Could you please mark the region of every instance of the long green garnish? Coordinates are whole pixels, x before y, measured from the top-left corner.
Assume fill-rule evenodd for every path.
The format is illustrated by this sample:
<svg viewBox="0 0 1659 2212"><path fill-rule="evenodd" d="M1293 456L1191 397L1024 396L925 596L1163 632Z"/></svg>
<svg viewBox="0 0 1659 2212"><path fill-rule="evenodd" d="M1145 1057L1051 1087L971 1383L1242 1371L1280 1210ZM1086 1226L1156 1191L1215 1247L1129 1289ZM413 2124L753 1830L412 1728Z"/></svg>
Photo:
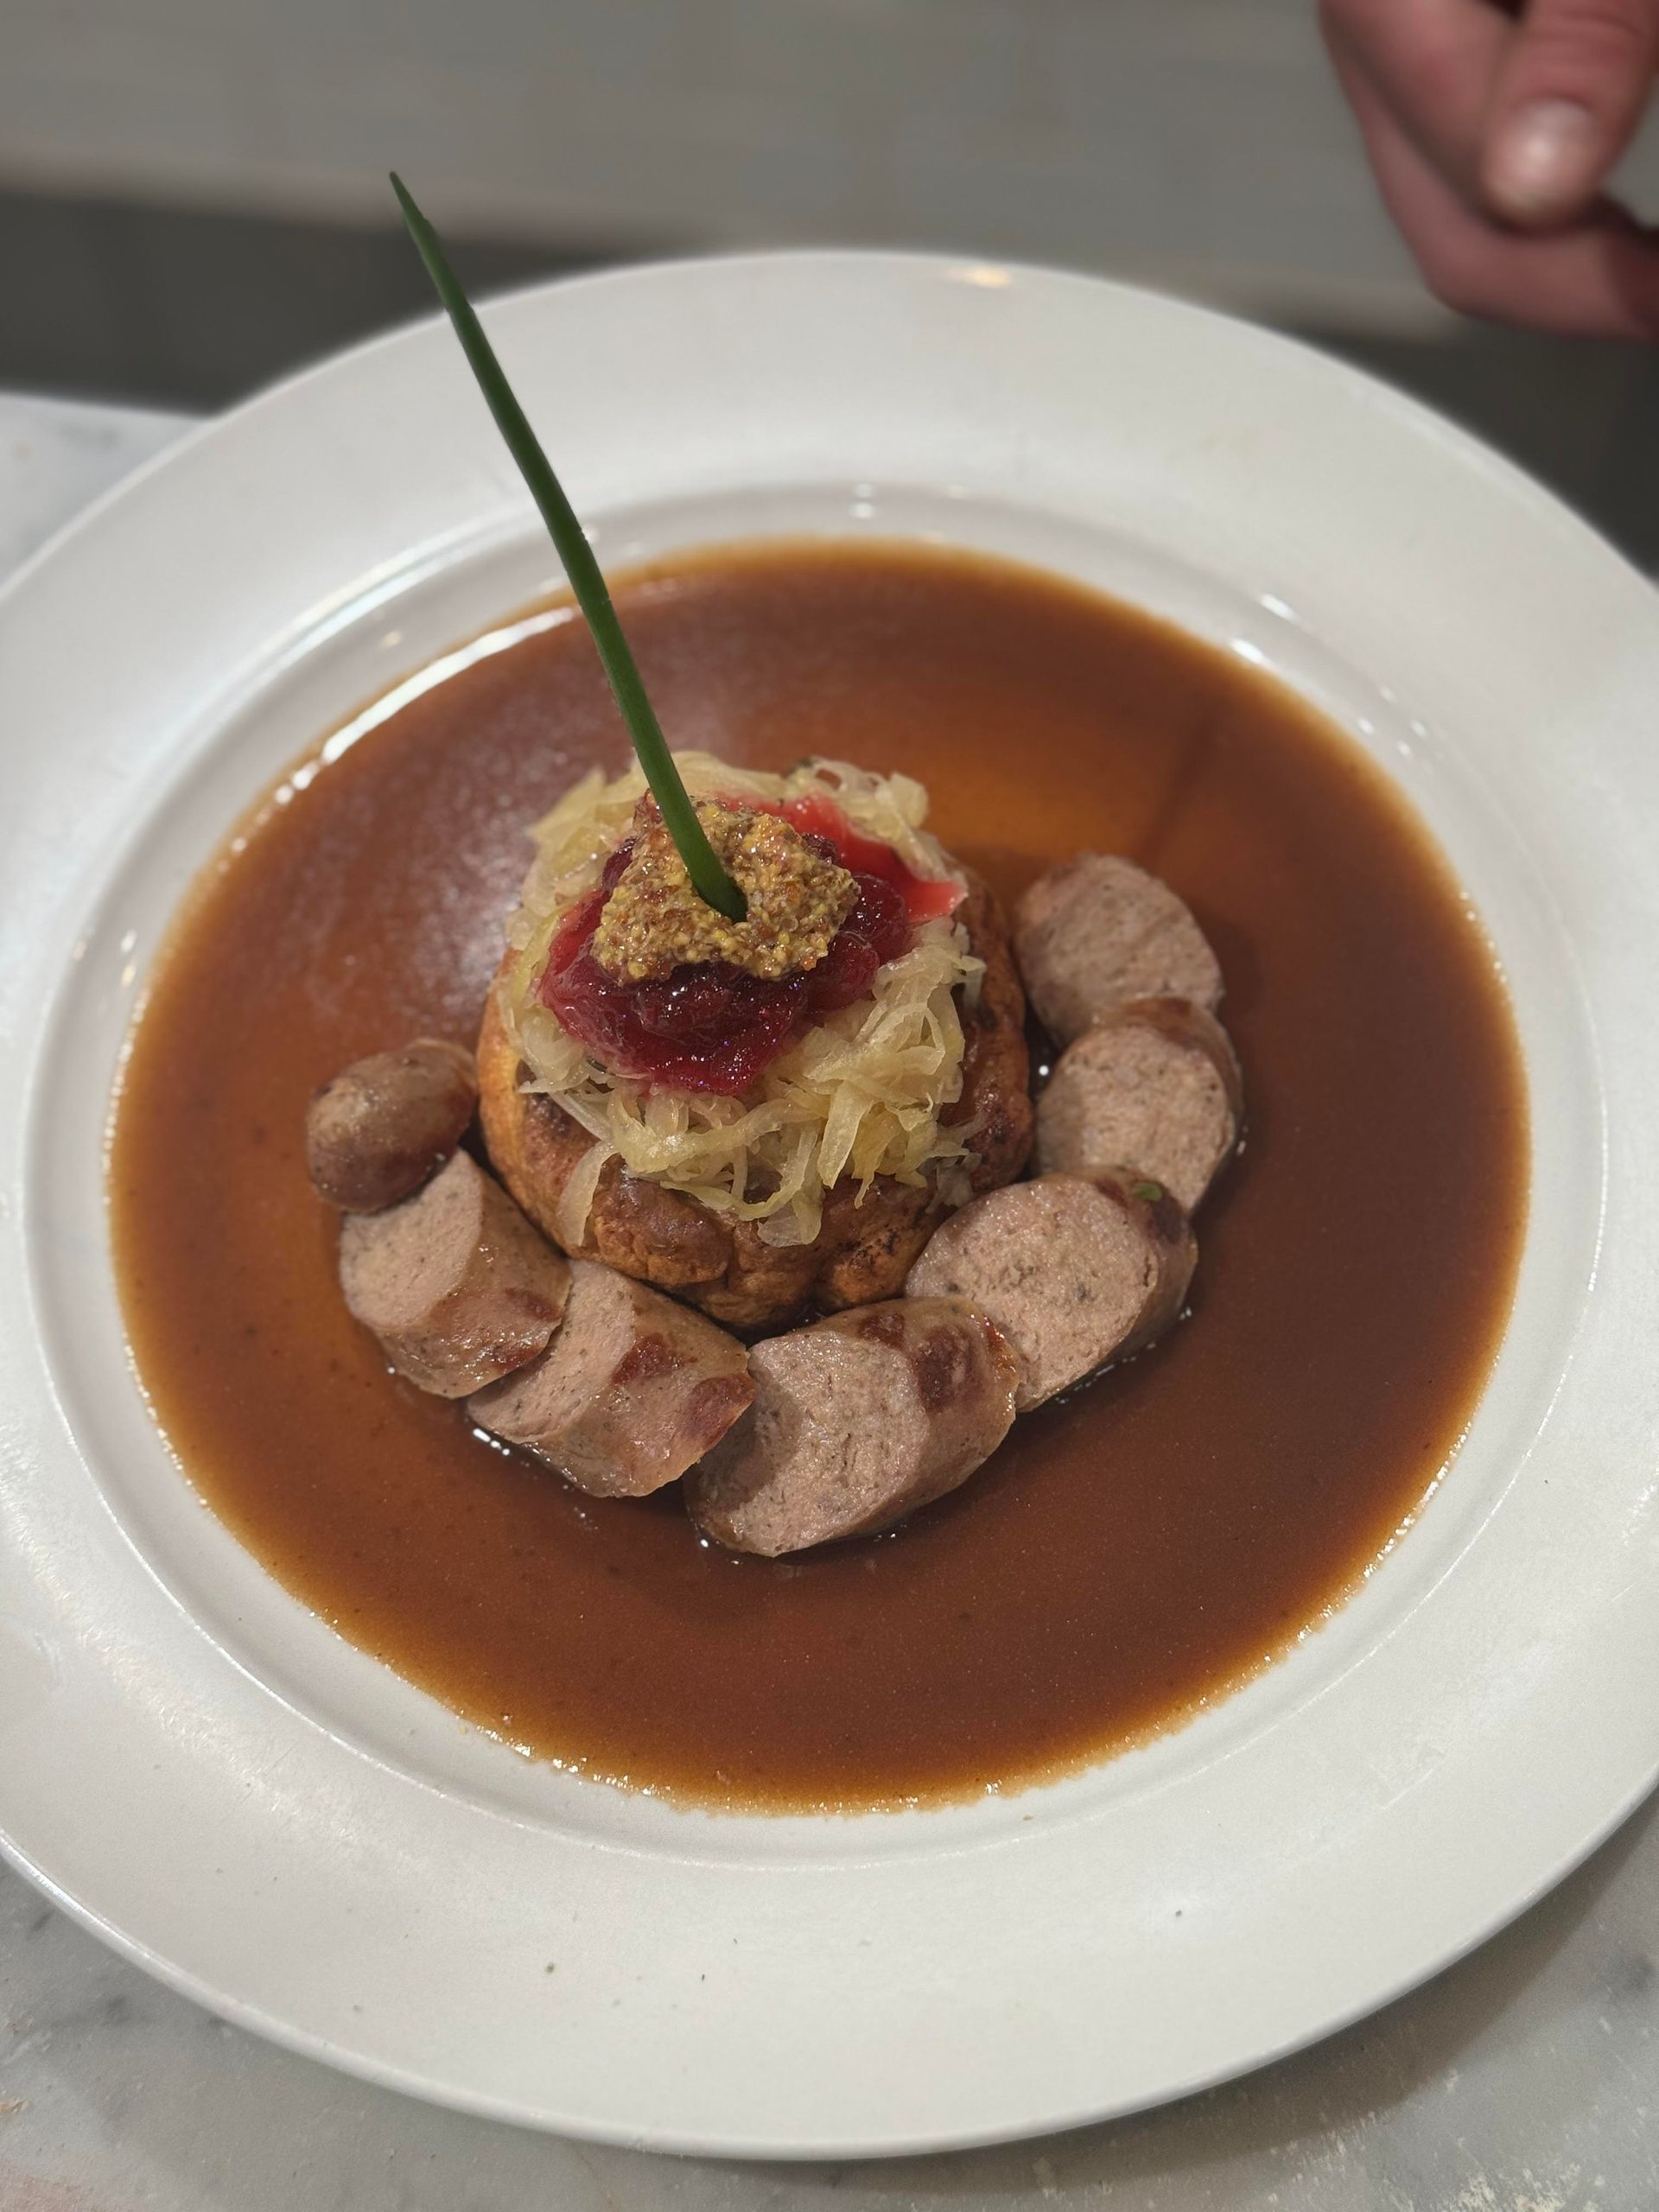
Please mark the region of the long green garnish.
<svg viewBox="0 0 1659 2212"><path fill-rule="evenodd" d="M746 918L745 896L721 866L702 830L646 693L604 579L583 531L514 393L435 232L396 173L391 178L405 223L498 427L543 516L592 635L645 775L694 886L704 900L733 922Z"/></svg>

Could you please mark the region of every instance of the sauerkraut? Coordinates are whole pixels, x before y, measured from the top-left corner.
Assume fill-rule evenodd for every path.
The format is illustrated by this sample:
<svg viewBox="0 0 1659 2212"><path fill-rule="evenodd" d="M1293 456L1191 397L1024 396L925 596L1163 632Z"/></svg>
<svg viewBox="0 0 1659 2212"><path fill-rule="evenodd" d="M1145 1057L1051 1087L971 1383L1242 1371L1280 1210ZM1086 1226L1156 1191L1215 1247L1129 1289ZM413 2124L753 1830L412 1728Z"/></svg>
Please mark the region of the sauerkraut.
<svg viewBox="0 0 1659 2212"><path fill-rule="evenodd" d="M507 931L514 958L499 985L503 1020L528 1072L520 1087L550 1097L595 1141L564 1191L558 1224L566 1244L578 1243L601 1174L608 1160L685 1194L715 1213L755 1222L761 1239L776 1246L810 1243L819 1235L825 1192L850 1178L861 1199L877 1176L935 1186L947 1205L968 1197L972 1126L943 1127L940 1115L961 1096L964 1043L957 997L976 1001L983 969L960 922L946 917L918 926L908 951L879 969L868 996L816 1020L741 1098L649 1090L605 1070L536 998L553 938L566 912L596 886L602 864L627 833L645 781L638 767L612 782L590 771L531 831L537 852ZM738 768L694 751L675 756L690 794L784 800L817 792L832 799L856 830L891 846L917 876L963 879L925 826L928 795L918 783L823 760L805 763L784 777Z"/></svg>

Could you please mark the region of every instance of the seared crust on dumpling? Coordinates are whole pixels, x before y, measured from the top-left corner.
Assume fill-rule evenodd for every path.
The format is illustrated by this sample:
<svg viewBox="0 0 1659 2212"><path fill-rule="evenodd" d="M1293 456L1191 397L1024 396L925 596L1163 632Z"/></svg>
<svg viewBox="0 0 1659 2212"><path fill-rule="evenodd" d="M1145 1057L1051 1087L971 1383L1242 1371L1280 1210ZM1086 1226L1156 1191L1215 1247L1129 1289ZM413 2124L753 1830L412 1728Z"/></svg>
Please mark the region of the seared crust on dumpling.
<svg viewBox="0 0 1659 2212"><path fill-rule="evenodd" d="M970 1179L976 1195L1013 1180L1025 1169L1033 1145L1033 1116L1026 1028L1027 996L1014 958L1007 922L988 887L972 871L964 871L969 892L957 914L985 967L976 1005L959 1008L965 1037L963 1094L939 1118L950 1128L976 1122L971 1141L978 1163Z"/></svg>
<svg viewBox="0 0 1659 2212"><path fill-rule="evenodd" d="M761 1240L756 1224L716 1214L683 1194L623 1172L616 1159L606 1162L579 1243L566 1243L557 1217L565 1187L594 1141L550 1098L520 1091L524 1071L491 989L478 1046L480 1122L492 1164L525 1213L573 1258L594 1259L689 1300L728 1326L751 1332L785 1327L810 1306L831 1310L895 1296L942 1217L935 1190L878 1176L859 1204L856 1185L844 1181L828 1192L819 1235L810 1245L772 1246ZM999 1186L1020 1174L1030 1150L1033 1117L1024 1027L1025 1003L1001 910L986 887L973 877L959 916L985 969L977 1005L960 1007L965 1039L962 1095L941 1118L953 1127L972 1122L975 1192Z"/></svg>

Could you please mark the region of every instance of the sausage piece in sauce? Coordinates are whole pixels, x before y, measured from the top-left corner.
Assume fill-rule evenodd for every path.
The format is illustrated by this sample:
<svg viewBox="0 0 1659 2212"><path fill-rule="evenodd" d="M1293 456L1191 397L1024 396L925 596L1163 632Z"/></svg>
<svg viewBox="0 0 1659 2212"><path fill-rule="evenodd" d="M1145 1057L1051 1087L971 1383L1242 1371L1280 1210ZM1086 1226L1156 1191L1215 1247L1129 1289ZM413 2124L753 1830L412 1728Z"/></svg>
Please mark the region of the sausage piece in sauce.
<svg viewBox="0 0 1659 2212"><path fill-rule="evenodd" d="M749 1354L756 1395L753 1409L687 1482L687 1503L698 1529L727 1548L772 1556L885 1528L958 1485L991 1454L1012 1426L1017 1367L1009 1347L984 1316L957 1299L885 1300L758 1343Z"/></svg>
<svg viewBox="0 0 1659 2212"><path fill-rule="evenodd" d="M372 1211L395 1203L416 1191L455 1150L477 1105L478 1083L472 1053L443 1039L419 1039L401 1051L377 1054L352 1064L313 1096L306 1117L306 1163L314 1186L322 1198L346 1211Z"/></svg>
<svg viewBox="0 0 1659 2212"><path fill-rule="evenodd" d="M571 1262L571 1289L563 1327L543 1357L508 1381L473 1396L467 1410L482 1428L547 1462L580 1489L599 1497L640 1497L674 1481L715 1445L748 1406L754 1393L744 1348L717 1325L635 1280L594 1262Z"/></svg>
<svg viewBox="0 0 1659 2212"><path fill-rule="evenodd" d="M1111 1008L1064 1052L1037 1103L1036 1164L1039 1173L1063 1173L1086 1178L1128 1162L1169 1191L1189 1213L1195 1209L1236 1141L1243 1096L1238 1063L1225 1032L1211 1014L1187 1000L1165 997L1128 1001Z"/></svg>
<svg viewBox="0 0 1659 2212"><path fill-rule="evenodd" d="M959 1297L970 1300L1008 1339L1020 1364L1015 1405L1022 1413L1149 1341L1179 1314L1198 1252L1185 1212L1162 1187L1128 1170L1091 1179L1052 1174L985 1194L946 1219L909 1273L906 1293L912 1298Z"/></svg>
<svg viewBox="0 0 1659 2212"><path fill-rule="evenodd" d="M569 1264L534 1230L505 1192L466 1153L457 1153L423 1190L393 1207L373 1213L348 1213L341 1224L340 1260L341 1285L351 1313L375 1333L391 1366L418 1387L444 1397L461 1397L536 1359L558 1327L569 1290Z"/></svg>
<svg viewBox="0 0 1659 2212"><path fill-rule="evenodd" d="M1041 1022L1061 1045L1069 1044L1118 1001L1152 996L1179 996L1214 1013L1222 997L1222 977L1216 957L1186 906L1169 887L1122 856L1086 853L1046 872L1023 892L1014 911L1014 946L1028 997Z"/></svg>

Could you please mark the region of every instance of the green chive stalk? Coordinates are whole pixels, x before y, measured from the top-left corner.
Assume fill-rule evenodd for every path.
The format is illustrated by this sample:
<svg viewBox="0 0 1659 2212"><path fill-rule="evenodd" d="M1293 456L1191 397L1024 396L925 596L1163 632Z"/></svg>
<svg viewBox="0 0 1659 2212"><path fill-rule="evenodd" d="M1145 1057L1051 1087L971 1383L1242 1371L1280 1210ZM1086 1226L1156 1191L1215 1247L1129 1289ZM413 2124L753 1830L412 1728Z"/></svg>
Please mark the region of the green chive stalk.
<svg viewBox="0 0 1659 2212"><path fill-rule="evenodd" d="M696 889L707 903L734 923L745 919L745 896L722 867L708 841L652 707L603 576L582 529L514 393L434 230L396 173L390 176L405 224L505 443L540 511L588 624L646 779Z"/></svg>

